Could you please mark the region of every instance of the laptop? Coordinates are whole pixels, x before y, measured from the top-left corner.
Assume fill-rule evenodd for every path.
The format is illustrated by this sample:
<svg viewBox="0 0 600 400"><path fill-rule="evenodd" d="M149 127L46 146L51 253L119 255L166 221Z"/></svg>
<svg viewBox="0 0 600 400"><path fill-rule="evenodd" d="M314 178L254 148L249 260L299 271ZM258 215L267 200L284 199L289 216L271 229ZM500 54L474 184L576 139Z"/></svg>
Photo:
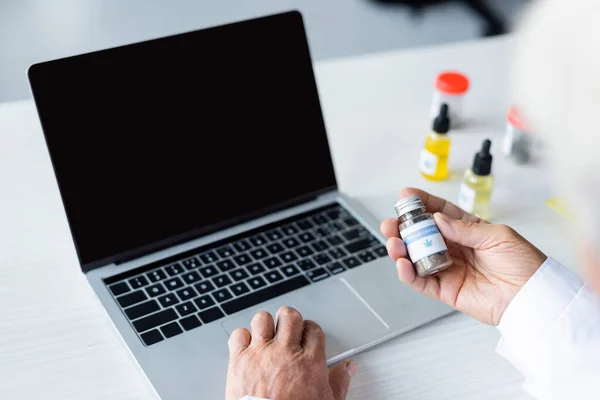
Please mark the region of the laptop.
<svg viewBox="0 0 600 400"><path fill-rule="evenodd" d="M358 200L339 192L301 13L289 12L36 64L27 72L82 271L128 347L162 399L172 400L224 398L229 336L235 328L247 326L257 311L274 312L284 304L298 309L306 319L316 320L326 332L329 364L449 313L449 308L410 290L398 281L394 264L387 255L378 221Z"/></svg>

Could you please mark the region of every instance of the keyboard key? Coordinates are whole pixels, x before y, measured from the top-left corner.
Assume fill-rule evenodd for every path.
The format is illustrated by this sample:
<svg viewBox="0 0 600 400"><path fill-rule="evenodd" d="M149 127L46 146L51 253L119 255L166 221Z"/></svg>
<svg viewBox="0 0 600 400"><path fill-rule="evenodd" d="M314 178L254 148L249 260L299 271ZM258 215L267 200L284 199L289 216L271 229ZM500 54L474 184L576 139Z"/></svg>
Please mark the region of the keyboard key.
<svg viewBox="0 0 600 400"><path fill-rule="evenodd" d="M300 245L300 243L297 239L293 238L288 238L283 241L284 245L288 248L293 248L299 245Z"/></svg>
<svg viewBox="0 0 600 400"><path fill-rule="evenodd" d="M201 264L199 260L195 257L193 257L183 261L182 263L185 268L189 270L199 267Z"/></svg>
<svg viewBox="0 0 600 400"><path fill-rule="evenodd" d="M345 271L345 269L341 263L336 261L328 265L327 268L332 274L338 274Z"/></svg>
<svg viewBox="0 0 600 400"><path fill-rule="evenodd" d="M342 234L344 238L348 241L351 241L356 239L362 236L364 236L365 232L365 230L361 228L363 227L359 227L347 231L343 233Z"/></svg>
<svg viewBox="0 0 600 400"><path fill-rule="evenodd" d="M178 264L173 264L171 265L166 267L165 269L166 271L169 276L174 276L184 272L184 270L182 266Z"/></svg>
<svg viewBox="0 0 600 400"><path fill-rule="evenodd" d="M159 283L146 288L146 292L147 292L149 296L154 297L166 293L166 290L165 290L163 285Z"/></svg>
<svg viewBox="0 0 600 400"><path fill-rule="evenodd" d="M297 248L296 249L297 254L298 253L300 257L304 258L314 253L314 252L310 247L306 246L301 246Z"/></svg>
<svg viewBox="0 0 600 400"><path fill-rule="evenodd" d="M300 275L296 277L280 283L246 295L222 304L221 306L225 312L229 315L261 303L310 284L310 282L305 276ZM258 278L253 278L248 281L250 282L253 280Z"/></svg>
<svg viewBox="0 0 600 400"><path fill-rule="evenodd" d="M282 272L287 276L285 277L290 277L299 273L300 271L296 267L292 265L289 265L283 268L282 267Z"/></svg>
<svg viewBox="0 0 600 400"><path fill-rule="evenodd" d="M289 263L294 261L297 260L297 256L291 251L290 251L279 254L281 258L284 262L285 263Z"/></svg>
<svg viewBox="0 0 600 400"><path fill-rule="evenodd" d="M330 276L328 272L323 268L318 268L307 272L307 276L314 282L316 282L326 278Z"/></svg>
<svg viewBox="0 0 600 400"><path fill-rule="evenodd" d="M267 252L264 249L260 248L258 249L252 250L250 253L254 258L258 260L268 256Z"/></svg>
<svg viewBox="0 0 600 400"><path fill-rule="evenodd" d="M176 277L165 281L164 283L166 287L170 290L173 290L178 289L184 286L184 284L182 280Z"/></svg>
<svg viewBox="0 0 600 400"><path fill-rule="evenodd" d="M209 278L218 274L220 272L214 267L210 266L199 269L200 272L204 278Z"/></svg>
<svg viewBox="0 0 600 400"><path fill-rule="evenodd" d="M359 222L355 219L352 217L348 217L343 220L345 224L349 226L350 227L354 226L359 225Z"/></svg>
<svg viewBox="0 0 600 400"><path fill-rule="evenodd" d="M339 245L343 243L343 240L338 235L335 235L331 236L326 239L329 244L333 246L335 246Z"/></svg>
<svg viewBox="0 0 600 400"><path fill-rule="evenodd" d="M264 264L270 269L276 268L282 265L282 262L276 257L271 257L264 260L263 261Z"/></svg>
<svg viewBox="0 0 600 400"><path fill-rule="evenodd" d="M342 214L346 215L348 215L339 208L337 208L326 212L325 214L332 220L336 220L339 219Z"/></svg>
<svg viewBox="0 0 600 400"><path fill-rule="evenodd" d="M249 277L249 274L243 269L240 269L230 272L230 274L234 281L238 282Z"/></svg>
<svg viewBox="0 0 600 400"><path fill-rule="evenodd" d="M315 230L314 232L316 236L322 238L327 236L331 234L332 232L327 228L323 226L321 226L316 229Z"/></svg>
<svg viewBox="0 0 600 400"><path fill-rule="evenodd" d="M301 260L297 262L297 264L303 271L307 271L311 269L316 268L317 266L313 261L309 259L304 259L306 260Z"/></svg>
<svg viewBox="0 0 600 400"><path fill-rule="evenodd" d="M267 284L265 280L258 276L257 276L247 280L247 282L253 289L257 289L267 285L265 284Z"/></svg>
<svg viewBox="0 0 600 400"><path fill-rule="evenodd" d="M290 236L294 235L298 233L298 229L294 227L294 226L290 224L283 227L281 229L285 235Z"/></svg>
<svg viewBox="0 0 600 400"><path fill-rule="evenodd" d="M176 293L181 300L184 301L191 299L197 296L197 294L195 290L191 287L186 287L186 288L178 290Z"/></svg>
<svg viewBox="0 0 600 400"><path fill-rule="evenodd" d="M198 315L202 321L206 324L212 322L221 318L225 316L221 310L217 307L212 308L202 312L198 313Z"/></svg>
<svg viewBox="0 0 600 400"><path fill-rule="evenodd" d="M171 323L161 327L160 329L163 335L167 338L169 338L177 335L183 333L183 331L177 322L173 322Z"/></svg>
<svg viewBox="0 0 600 400"><path fill-rule="evenodd" d="M276 254L286 249L279 243L273 243L266 246L266 247L268 251L272 254Z"/></svg>
<svg viewBox="0 0 600 400"><path fill-rule="evenodd" d="M335 259L339 259L347 255L347 253L340 247L329 250L329 254L330 256Z"/></svg>
<svg viewBox="0 0 600 400"><path fill-rule="evenodd" d="M195 285L194 286L198 293L203 294L204 294L213 290L214 290L214 288L213 284L209 281L204 281L206 282L201 282Z"/></svg>
<svg viewBox="0 0 600 400"><path fill-rule="evenodd" d="M215 284L217 288L220 288L230 284L231 283L232 283L231 279L226 275L221 275L212 279L213 283Z"/></svg>
<svg viewBox="0 0 600 400"><path fill-rule="evenodd" d="M348 244L344 246L347 251L352 254L369 248L371 246L371 242L369 238L363 238Z"/></svg>
<svg viewBox="0 0 600 400"><path fill-rule="evenodd" d="M371 249L376 255L380 257L384 257L388 255L386 247L381 245L379 245L372 249Z"/></svg>
<svg viewBox="0 0 600 400"><path fill-rule="evenodd" d="M352 256L342 260L343 264L347 267L350 268L354 268L360 265L361 265L361 263L356 257Z"/></svg>
<svg viewBox="0 0 600 400"><path fill-rule="evenodd" d="M191 314L197 311L197 309L192 302L187 302L180 304L175 306L175 307L179 314L183 317L187 315Z"/></svg>
<svg viewBox="0 0 600 400"><path fill-rule="evenodd" d="M327 224L328 220L323 214L318 214L312 217L312 218L315 223L319 225Z"/></svg>
<svg viewBox="0 0 600 400"><path fill-rule="evenodd" d="M265 271L265 268L259 263L254 263L252 264L247 266L248 269L252 275L256 275L261 273Z"/></svg>
<svg viewBox="0 0 600 400"><path fill-rule="evenodd" d="M150 329L160 326L177 319L178 317L176 312L171 308L170 308L134 321L133 324L137 332L143 332Z"/></svg>
<svg viewBox="0 0 600 400"><path fill-rule="evenodd" d="M330 231L335 232L341 231L345 229L345 226L341 224L343 223L337 222L330 222L328 226L330 230Z"/></svg>
<svg viewBox="0 0 600 400"><path fill-rule="evenodd" d="M239 296L244 294L250 291L250 290L246 284L242 282L240 282L230 286L231 291L235 294L233 295Z"/></svg>
<svg viewBox="0 0 600 400"><path fill-rule="evenodd" d="M200 255L199 257L202 261L203 263L208 264L214 263L217 259L217 257L215 253L211 251L209 251L205 253Z"/></svg>
<svg viewBox="0 0 600 400"><path fill-rule="evenodd" d="M161 270L154 270L156 271L149 272L147 275L150 281L153 282L157 282L161 280L166 279L166 274Z"/></svg>
<svg viewBox="0 0 600 400"><path fill-rule="evenodd" d="M272 283L279 281L283 279L283 276L277 271L272 271L270 272L269 272L264 275L269 282Z"/></svg>
<svg viewBox="0 0 600 400"><path fill-rule="evenodd" d="M327 243L322 240L320 240L315 242L314 242L311 244L314 250L318 252L324 251L330 247Z"/></svg>
<svg viewBox="0 0 600 400"><path fill-rule="evenodd" d="M125 310L125 313L130 320L133 320L152 313L158 311L160 308L158 304L155 300L151 300L145 302L129 308Z"/></svg>
<svg viewBox="0 0 600 400"><path fill-rule="evenodd" d="M192 284L201 280L202 279L199 274L195 271L191 271L182 275L183 280L187 283L190 284Z"/></svg>
<svg viewBox="0 0 600 400"><path fill-rule="evenodd" d="M301 241L305 243L315 240L315 236L308 232L304 232L298 236Z"/></svg>
<svg viewBox="0 0 600 400"><path fill-rule="evenodd" d="M364 251L357 254L360 260L364 263L369 262L376 259L376 256L372 253L369 251Z"/></svg>
<svg viewBox="0 0 600 400"><path fill-rule="evenodd" d="M155 329L153 330L145 333L140 336L142 340L146 346L150 346L163 340L164 340L163 336L161 334L158 330Z"/></svg>
<svg viewBox="0 0 600 400"><path fill-rule="evenodd" d="M332 260L327 254L323 253L319 254L318 254L313 257L317 264L322 265L326 264L332 261Z"/></svg>
<svg viewBox="0 0 600 400"><path fill-rule="evenodd" d="M163 307L167 308L175 304L179 303L179 299L173 293L169 293L159 297L158 300Z"/></svg>
<svg viewBox="0 0 600 400"><path fill-rule="evenodd" d="M265 235L268 239L272 241L276 241L282 239L283 236L282 236L281 232L276 229L275 229L266 233Z"/></svg>
<svg viewBox="0 0 600 400"><path fill-rule="evenodd" d="M249 243L247 241L243 240L240 240L232 245L238 252L243 252L249 250L251 247Z"/></svg>
<svg viewBox="0 0 600 400"><path fill-rule="evenodd" d="M251 262L252 260L248 254L242 254L238 255L233 258L234 260L237 264L239 266L245 265Z"/></svg>
<svg viewBox="0 0 600 400"><path fill-rule="evenodd" d="M295 223L301 230L306 230L311 229L314 225L307 219L304 219Z"/></svg>
<svg viewBox="0 0 600 400"><path fill-rule="evenodd" d="M229 260L224 260L220 262L215 263L222 272L226 272L236 268L236 266L233 262L232 260L228 259Z"/></svg>
<svg viewBox="0 0 600 400"><path fill-rule="evenodd" d="M266 238L261 235L256 235L250 238L249 239L249 240L253 246L261 246L265 244L266 242Z"/></svg>
<svg viewBox="0 0 600 400"><path fill-rule="evenodd" d="M187 331L191 330L202 325L199 319L194 315L190 315L192 316L189 316L179 320L180 325Z"/></svg>
<svg viewBox="0 0 600 400"><path fill-rule="evenodd" d="M143 276L138 276L140 277L136 277L129 280L129 283L132 288L137 289L145 286L149 284L148 280Z"/></svg>
<svg viewBox="0 0 600 400"><path fill-rule="evenodd" d="M122 294L126 293L130 291L130 289L126 282L120 282L109 287L114 296L118 296Z"/></svg>
<svg viewBox="0 0 600 400"><path fill-rule="evenodd" d="M216 250L217 253L220 257L225 258L230 257L234 255L234 250L229 246L225 246L221 248Z"/></svg>
<svg viewBox="0 0 600 400"><path fill-rule="evenodd" d="M222 289L212 293L213 297L218 301L216 302L223 302L228 300L232 298L233 297L231 293L226 287Z"/></svg>
<svg viewBox="0 0 600 400"><path fill-rule="evenodd" d="M214 305L215 305L215 303L213 299L209 295L205 295L194 300L195 303L200 310L203 310Z"/></svg>

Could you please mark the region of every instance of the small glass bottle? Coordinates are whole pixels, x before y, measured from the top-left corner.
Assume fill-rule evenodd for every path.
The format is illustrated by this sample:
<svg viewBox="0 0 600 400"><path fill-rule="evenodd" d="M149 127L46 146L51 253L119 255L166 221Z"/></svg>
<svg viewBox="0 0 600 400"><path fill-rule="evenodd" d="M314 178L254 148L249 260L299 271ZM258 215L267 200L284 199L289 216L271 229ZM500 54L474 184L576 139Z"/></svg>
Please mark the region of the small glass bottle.
<svg viewBox="0 0 600 400"><path fill-rule="evenodd" d="M465 172L457 204L461 208L465 211L485 220L489 219L490 215L490 209L491 197L494 181L491 171L493 156L490 154L491 140L485 140L480 151L475 156L472 167Z"/></svg>
<svg viewBox="0 0 600 400"><path fill-rule="evenodd" d="M448 167L448 159L451 141L447 134L450 128L449 110L448 105L444 103L440 107L439 114L433 124L432 132L427 137L423 148L421 152L419 163L419 169L421 173L426 179L434 181L441 181L447 179L449 174Z"/></svg>
<svg viewBox="0 0 600 400"><path fill-rule="evenodd" d="M399 228L399 233L407 248L408 253L412 263L418 276L422 277L432 275L446 269L452 265L452 260L444 240L433 218L431 213L427 213L424 205L418 195L413 195L400 199L394 206L395 210L398 216Z"/></svg>

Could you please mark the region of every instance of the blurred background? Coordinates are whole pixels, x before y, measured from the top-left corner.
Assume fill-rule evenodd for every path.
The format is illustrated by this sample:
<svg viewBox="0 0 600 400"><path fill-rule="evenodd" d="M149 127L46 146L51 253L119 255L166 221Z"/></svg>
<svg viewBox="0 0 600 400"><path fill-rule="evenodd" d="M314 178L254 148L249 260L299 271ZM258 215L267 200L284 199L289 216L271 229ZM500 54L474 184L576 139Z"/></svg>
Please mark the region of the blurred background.
<svg viewBox="0 0 600 400"><path fill-rule="evenodd" d="M294 9L300 10L305 18L312 55L315 60L334 58L402 48L411 48L497 35L510 31L527 1L523 0L0 0L0 102L29 98L30 94L25 70L32 63L197 29L248 18Z"/></svg>

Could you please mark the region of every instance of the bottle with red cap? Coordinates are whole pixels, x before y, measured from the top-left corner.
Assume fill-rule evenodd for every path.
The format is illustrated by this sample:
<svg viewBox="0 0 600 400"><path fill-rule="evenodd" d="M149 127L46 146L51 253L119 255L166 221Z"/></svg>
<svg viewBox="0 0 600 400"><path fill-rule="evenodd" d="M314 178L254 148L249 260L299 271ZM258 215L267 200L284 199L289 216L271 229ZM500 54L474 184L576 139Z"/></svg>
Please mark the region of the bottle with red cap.
<svg viewBox="0 0 600 400"><path fill-rule="evenodd" d="M523 117L516 106L511 106L508 111L503 146L503 153L506 157L510 157L517 163L522 164L530 162L534 157L534 153L536 145L536 140L531 134L528 126Z"/></svg>
<svg viewBox="0 0 600 400"><path fill-rule="evenodd" d="M460 126L463 122L463 100L469 89L470 83L467 76L457 71L443 71L436 77L435 86L431 111L431 120L435 119L438 114L442 104L447 104L448 106L450 120L453 128Z"/></svg>

